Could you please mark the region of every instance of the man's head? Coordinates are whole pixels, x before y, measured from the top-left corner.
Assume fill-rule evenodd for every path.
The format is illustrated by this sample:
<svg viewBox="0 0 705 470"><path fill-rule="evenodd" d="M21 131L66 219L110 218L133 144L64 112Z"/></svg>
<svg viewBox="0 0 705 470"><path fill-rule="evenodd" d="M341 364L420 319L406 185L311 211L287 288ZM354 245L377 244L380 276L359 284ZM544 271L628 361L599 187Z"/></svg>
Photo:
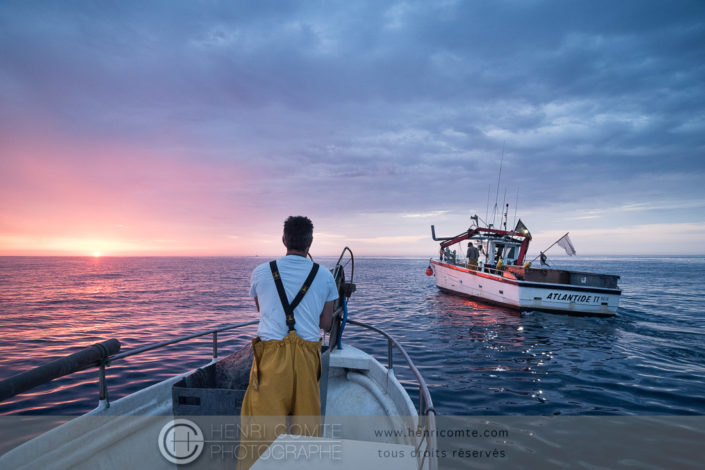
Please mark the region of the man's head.
<svg viewBox="0 0 705 470"><path fill-rule="evenodd" d="M310 219L304 216L289 216L284 223L283 242L288 250L292 250L306 252L309 248L313 239L313 225Z"/></svg>
<svg viewBox="0 0 705 470"><path fill-rule="evenodd" d="M472 241L471 243L470 241L468 244L468 247L472 247L473 245Z"/></svg>

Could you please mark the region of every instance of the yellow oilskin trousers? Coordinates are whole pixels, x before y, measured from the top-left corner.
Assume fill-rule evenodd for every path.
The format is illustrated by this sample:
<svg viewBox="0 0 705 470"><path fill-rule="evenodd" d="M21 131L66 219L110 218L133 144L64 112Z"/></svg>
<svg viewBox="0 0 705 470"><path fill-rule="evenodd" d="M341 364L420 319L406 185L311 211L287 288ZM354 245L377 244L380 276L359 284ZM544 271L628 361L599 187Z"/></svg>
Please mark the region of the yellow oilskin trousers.
<svg viewBox="0 0 705 470"><path fill-rule="evenodd" d="M248 387L243 402L241 412L241 438L238 456L238 470L249 468L278 436L285 433L312 436L320 436L320 398L319 383L321 371L321 342L307 341L299 337L293 329L283 340L261 341L258 337L252 341L254 354ZM291 421L287 427L287 416L292 416Z"/></svg>

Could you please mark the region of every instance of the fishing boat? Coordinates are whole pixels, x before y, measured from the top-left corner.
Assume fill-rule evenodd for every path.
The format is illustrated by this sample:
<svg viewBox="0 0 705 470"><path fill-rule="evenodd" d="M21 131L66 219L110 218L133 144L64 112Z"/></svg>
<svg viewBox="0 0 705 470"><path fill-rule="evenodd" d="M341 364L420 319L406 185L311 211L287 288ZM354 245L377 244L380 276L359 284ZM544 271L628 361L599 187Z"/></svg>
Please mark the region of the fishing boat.
<svg viewBox="0 0 705 470"><path fill-rule="evenodd" d="M621 293L618 283L619 276L561 269L555 269L545 265L545 250L541 252L541 266L532 267L532 261L525 261L532 236L520 218L514 229L507 229L506 209L503 224L496 228L481 221L477 215L471 216L471 224L468 230L452 237L436 237L435 226L431 225L432 239L440 242L439 259L430 259L426 273L430 276L435 276L436 285L442 291L475 299L487 303L524 311L542 311L580 315L611 316L616 314ZM477 261L463 256L462 252L450 248L467 240L480 252ZM576 253L567 233L552 245L562 246L570 256Z"/></svg>
<svg viewBox="0 0 705 470"><path fill-rule="evenodd" d="M237 468L238 457L240 405L247 385L252 355L250 346L221 358L218 347L219 337L259 322L250 321L220 327L122 352L118 340L112 339L0 382L0 401L61 376L92 367L98 369L99 399L97 408L21 444L0 457L0 468L25 469L114 469L137 468L161 469L186 468ZM335 310L333 326L321 354L321 420L315 420L320 433L304 435L291 422L252 466L253 470L273 468L338 468L437 469L435 412L429 390L423 378L402 345L383 329L347 318L347 302L355 288L353 253L346 247L332 271L340 294ZM212 336L212 358L201 368L170 378L112 402L108 398L106 371L112 365L132 356L208 336ZM387 366L366 352L341 341L346 325L364 328L379 335L387 345ZM418 408L397 378L394 350L401 354L418 387Z"/></svg>

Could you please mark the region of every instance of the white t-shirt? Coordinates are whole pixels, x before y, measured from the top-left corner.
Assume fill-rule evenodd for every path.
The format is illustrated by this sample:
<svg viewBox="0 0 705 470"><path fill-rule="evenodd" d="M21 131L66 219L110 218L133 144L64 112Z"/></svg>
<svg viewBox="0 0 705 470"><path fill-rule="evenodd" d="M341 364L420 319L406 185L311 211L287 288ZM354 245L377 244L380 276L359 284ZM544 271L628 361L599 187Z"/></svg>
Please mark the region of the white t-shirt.
<svg viewBox="0 0 705 470"><path fill-rule="evenodd" d="M260 309L260 320L257 333L260 339L264 341L273 340L282 340L288 333L285 315L268 262L258 266L253 270L251 278L250 296L257 297ZM338 294L333 276L327 269L321 266L307 292L294 311L296 333L302 338L308 341L318 341L321 335L319 326L321 313L325 302L334 300L338 298ZM301 256L293 255L288 255L277 260L277 265L287 297L288 301L292 302L311 271L314 262Z"/></svg>

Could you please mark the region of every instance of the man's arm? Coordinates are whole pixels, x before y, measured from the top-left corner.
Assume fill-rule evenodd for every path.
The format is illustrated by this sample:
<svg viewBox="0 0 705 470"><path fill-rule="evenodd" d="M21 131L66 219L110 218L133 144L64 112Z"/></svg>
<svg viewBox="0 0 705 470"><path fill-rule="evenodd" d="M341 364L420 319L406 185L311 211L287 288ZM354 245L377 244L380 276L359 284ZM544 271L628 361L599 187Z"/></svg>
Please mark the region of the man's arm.
<svg viewBox="0 0 705 470"><path fill-rule="evenodd" d="M331 328L333 314L334 312L334 301L327 301L324 305L320 318L319 324L320 328L327 332L329 332Z"/></svg>
<svg viewBox="0 0 705 470"><path fill-rule="evenodd" d="M258 313L260 310L260 309L258 301L258 297L254 297L254 299Z"/></svg>

